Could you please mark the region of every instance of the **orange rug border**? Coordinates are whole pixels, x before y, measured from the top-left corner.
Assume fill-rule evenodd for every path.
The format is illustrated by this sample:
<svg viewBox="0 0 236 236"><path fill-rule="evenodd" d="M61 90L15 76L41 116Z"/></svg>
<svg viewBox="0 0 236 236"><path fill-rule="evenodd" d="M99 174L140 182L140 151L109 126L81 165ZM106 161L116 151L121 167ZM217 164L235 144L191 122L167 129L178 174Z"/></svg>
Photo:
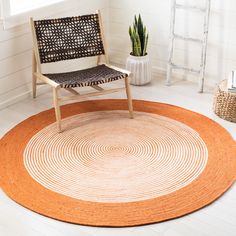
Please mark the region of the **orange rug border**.
<svg viewBox="0 0 236 236"><path fill-rule="evenodd" d="M168 104L138 100L134 100L134 105L135 111L147 112L165 116L181 122L189 126L198 132L207 145L209 153L209 158L207 166L201 175L189 185L173 193L160 197L143 201L127 203L99 203L82 201L61 195L46 189L31 178L22 164L22 154L25 146L32 136L40 130L55 121L54 110L52 109L42 112L27 119L19 124L7 133L0 141L0 151L2 154L0 160L0 174L0 185L8 196L18 203L31 210L54 219L76 224L96 226L121 227L143 225L159 222L179 217L190 213L210 204L221 196L234 182L236 177L236 144L232 137L222 126L210 119L200 114L183 108ZM66 105L62 107L63 118L81 113L88 112L106 110L127 110L127 100L97 100ZM222 144L227 142L227 146ZM17 141L18 145L14 145Z"/></svg>

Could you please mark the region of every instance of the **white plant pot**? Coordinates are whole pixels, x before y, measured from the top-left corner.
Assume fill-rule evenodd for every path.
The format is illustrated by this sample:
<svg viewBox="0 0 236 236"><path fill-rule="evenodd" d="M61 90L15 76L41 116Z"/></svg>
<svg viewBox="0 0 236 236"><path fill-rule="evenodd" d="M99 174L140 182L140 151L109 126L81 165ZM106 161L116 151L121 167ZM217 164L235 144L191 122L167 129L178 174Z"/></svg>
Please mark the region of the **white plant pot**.
<svg viewBox="0 0 236 236"><path fill-rule="evenodd" d="M149 83L151 80L151 70L149 57L148 55L139 57L135 56L129 55L126 62L126 69L132 73L130 77L130 83L133 85L143 85Z"/></svg>

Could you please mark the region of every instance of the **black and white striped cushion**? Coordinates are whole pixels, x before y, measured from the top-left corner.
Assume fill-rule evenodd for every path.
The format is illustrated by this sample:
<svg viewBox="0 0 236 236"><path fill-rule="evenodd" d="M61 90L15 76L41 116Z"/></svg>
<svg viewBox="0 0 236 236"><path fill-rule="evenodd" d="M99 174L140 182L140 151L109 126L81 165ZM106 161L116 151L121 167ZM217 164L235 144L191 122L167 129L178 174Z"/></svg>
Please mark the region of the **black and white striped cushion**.
<svg viewBox="0 0 236 236"><path fill-rule="evenodd" d="M108 67L105 65L101 65L87 69L71 72L64 73L44 74L44 76L45 76L59 84L63 88L83 87L88 86L97 85L113 81L124 78L126 78L128 75L119 71L113 69Z"/></svg>

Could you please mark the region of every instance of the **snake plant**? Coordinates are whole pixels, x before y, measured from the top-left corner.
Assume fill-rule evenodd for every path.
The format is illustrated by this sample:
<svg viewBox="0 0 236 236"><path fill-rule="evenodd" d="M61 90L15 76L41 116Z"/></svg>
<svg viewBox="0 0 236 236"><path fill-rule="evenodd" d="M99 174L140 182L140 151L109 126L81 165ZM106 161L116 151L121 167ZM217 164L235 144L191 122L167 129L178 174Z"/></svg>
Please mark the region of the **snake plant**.
<svg viewBox="0 0 236 236"><path fill-rule="evenodd" d="M132 45L132 50L131 55L136 56L143 56L147 55L147 46L149 37L146 26L144 26L142 19L140 13L137 19L137 17L135 14L133 26L130 26L129 29L129 33Z"/></svg>

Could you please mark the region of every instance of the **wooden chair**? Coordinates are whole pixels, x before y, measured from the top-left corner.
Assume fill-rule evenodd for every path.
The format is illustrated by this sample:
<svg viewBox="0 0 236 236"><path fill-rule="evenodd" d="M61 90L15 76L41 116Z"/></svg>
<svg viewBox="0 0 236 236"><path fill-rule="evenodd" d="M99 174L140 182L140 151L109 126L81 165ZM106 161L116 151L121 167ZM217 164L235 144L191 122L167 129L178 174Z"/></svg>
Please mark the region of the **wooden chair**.
<svg viewBox="0 0 236 236"><path fill-rule="evenodd" d="M36 89L37 85L49 84L53 90L53 98L57 123L58 132L62 132L60 105L66 101L73 101L92 96L96 96L120 91L124 89L126 90L130 118L133 118L133 110L129 82L129 78L130 72L110 65L108 63L108 59L106 46L104 38L103 29L100 12L96 10L96 14L85 15L74 17L70 17L54 19L39 20L35 21L31 18L30 20L33 38L32 80L33 90L33 97L36 98ZM42 73L41 64L88 57L93 57L97 56L97 66L87 69L63 73L53 73L49 74ZM99 86L101 84L114 81L120 79L124 79L125 85L123 88L107 89L106 90ZM78 87L83 87L85 86L91 86L95 91L85 94L81 94L73 88ZM72 96L59 96L59 89L65 89L73 94ZM105 63L101 64L103 58ZM41 83L37 81L41 79Z"/></svg>

